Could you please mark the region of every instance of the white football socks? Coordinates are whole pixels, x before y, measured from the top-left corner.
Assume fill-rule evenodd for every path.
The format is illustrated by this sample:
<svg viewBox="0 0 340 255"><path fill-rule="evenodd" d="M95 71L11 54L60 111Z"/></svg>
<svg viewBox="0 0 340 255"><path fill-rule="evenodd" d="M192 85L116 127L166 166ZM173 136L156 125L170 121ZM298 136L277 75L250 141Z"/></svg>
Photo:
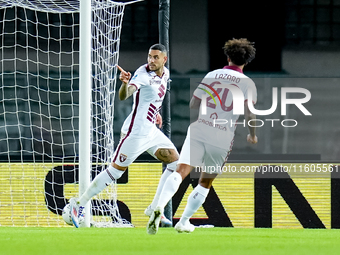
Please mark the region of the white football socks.
<svg viewBox="0 0 340 255"><path fill-rule="evenodd" d="M126 171L122 170L119 170L115 168L110 164L107 170L106 170L109 175L111 178L112 179L118 180L123 174Z"/></svg>
<svg viewBox="0 0 340 255"><path fill-rule="evenodd" d="M81 206L85 206L88 201L94 196L98 194L113 182L114 178L116 180L120 178L124 172L120 170L116 169L110 165L108 169L99 173L91 183L90 185L79 199L79 203Z"/></svg>
<svg viewBox="0 0 340 255"><path fill-rule="evenodd" d="M204 202L209 192L209 189L205 188L200 185L197 185L193 191L191 193L188 198L187 204L180 220L180 221L182 224L186 224L194 213L195 213Z"/></svg>
<svg viewBox="0 0 340 255"><path fill-rule="evenodd" d="M173 161L175 162L172 162L168 164L167 165L167 169L171 171L172 172L174 172L176 170L178 161Z"/></svg>
<svg viewBox="0 0 340 255"><path fill-rule="evenodd" d="M177 172L173 172L166 180L165 182L161 193L159 199L157 206L158 207L164 208L169 201L176 192L178 189L182 181L182 176Z"/></svg>
<svg viewBox="0 0 340 255"><path fill-rule="evenodd" d="M158 203L160 196L161 193L164 185L167 179L172 173L174 171L172 171L167 168L166 168L161 176L155 195L152 202L150 206L153 209L155 209Z"/></svg>

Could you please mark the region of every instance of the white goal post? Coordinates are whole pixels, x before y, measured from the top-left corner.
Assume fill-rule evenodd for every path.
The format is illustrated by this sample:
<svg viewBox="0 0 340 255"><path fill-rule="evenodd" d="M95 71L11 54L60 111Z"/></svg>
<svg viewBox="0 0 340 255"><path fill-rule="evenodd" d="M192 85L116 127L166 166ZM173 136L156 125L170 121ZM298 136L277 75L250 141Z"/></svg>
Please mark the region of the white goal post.
<svg viewBox="0 0 340 255"><path fill-rule="evenodd" d="M119 3L111 1L92 0L0 0L0 140L0 226L60 226L65 225L60 215L70 196L77 196L85 190L94 176L105 168L110 160L114 150L113 131L113 120L114 102L121 29L125 5L139 0L126 3ZM84 226L132 226L129 222L119 214L119 206L113 185L100 194L87 208L93 215L87 214Z"/></svg>

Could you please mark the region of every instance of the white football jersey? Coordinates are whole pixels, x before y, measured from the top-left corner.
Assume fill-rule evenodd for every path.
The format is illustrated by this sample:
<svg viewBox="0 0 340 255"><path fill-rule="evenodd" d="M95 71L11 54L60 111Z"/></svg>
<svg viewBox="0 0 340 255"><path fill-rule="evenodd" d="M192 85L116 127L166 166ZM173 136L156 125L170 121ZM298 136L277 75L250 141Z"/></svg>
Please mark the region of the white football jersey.
<svg viewBox="0 0 340 255"><path fill-rule="evenodd" d="M164 66L163 74L160 78L155 72L150 70L146 63L137 69L129 83L129 85L135 86L137 90L133 93L133 102L132 111L126 119L121 129L122 133L130 135L147 136L150 132L152 128L156 128L155 124L157 115L160 110L167 88L167 82L169 78L169 70Z"/></svg>
<svg viewBox="0 0 340 255"><path fill-rule="evenodd" d="M206 99L205 102L201 101L199 116L197 121L191 124L191 138L219 147L227 149L232 146L235 130L238 122L239 114L234 114L233 109L235 106L235 97L227 87L234 90L239 93L238 98L242 99L242 94L244 100L242 104L247 100L250 95L254 105L257 100L257 93L255 84L250 78L243 74L242 70L240 68L232 66L227 66L222 69L218 69L208 73L201 82L194 92L193 96L199 99ZM217 85L222 86L226 88L213 88ZM247 123L241 122L241 125L247 127Z"/></svg>

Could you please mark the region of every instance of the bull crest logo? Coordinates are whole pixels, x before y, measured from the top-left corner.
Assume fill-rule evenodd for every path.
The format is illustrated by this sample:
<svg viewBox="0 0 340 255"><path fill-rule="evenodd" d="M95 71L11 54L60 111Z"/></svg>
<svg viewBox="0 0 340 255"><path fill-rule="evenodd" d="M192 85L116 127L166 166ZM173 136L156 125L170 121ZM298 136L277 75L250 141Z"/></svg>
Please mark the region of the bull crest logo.
<svg viewBox="0 0 340 255"><path fill-rule="evenodd" d="M121 153L119 157L120 161L120 162L124 162L127 158L127 156Z"/></svg>

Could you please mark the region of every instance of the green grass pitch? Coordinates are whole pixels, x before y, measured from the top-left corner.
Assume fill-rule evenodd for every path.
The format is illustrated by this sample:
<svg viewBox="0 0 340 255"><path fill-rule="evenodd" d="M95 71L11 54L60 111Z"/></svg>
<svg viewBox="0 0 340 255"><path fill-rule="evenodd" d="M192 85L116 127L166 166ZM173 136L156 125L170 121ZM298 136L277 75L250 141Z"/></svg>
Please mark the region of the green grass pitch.
<svg viewBox="0 0 340 255"><path fill-rule="evenodd" d="M127 254L135 255L142 254L160 254L164 255L168 254L175 255L203 254L207 255L214 254L245 254L254 255L259 254L264 255L268 254L272 255L283 254L287 255L300 254L340 254L340 230L330 229L252 229L224 228L196 229L192 234L179 234L172 228L161 228L157 234L153 236L147 234L145 228L102 229L96 228L36 228L0 227L0 255L14 255L18 254L27 255L80 254L84 255Z"/></svg>

